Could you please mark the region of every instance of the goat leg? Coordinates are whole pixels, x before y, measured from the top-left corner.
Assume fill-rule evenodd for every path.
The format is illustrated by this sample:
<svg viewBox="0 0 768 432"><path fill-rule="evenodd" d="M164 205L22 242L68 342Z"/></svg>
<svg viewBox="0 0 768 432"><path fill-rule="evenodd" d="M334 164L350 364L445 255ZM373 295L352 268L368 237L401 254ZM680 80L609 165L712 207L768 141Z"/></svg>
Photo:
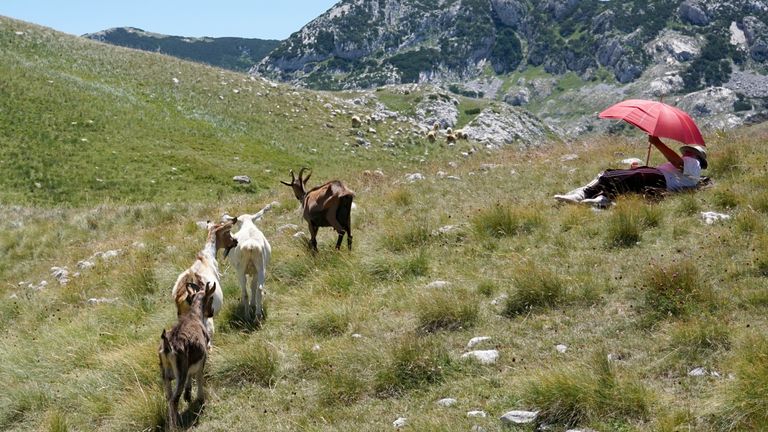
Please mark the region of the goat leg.
<svg viewBox="0 0 768 432"><path fill-rule="evenodd" d="M238 275L239 281L241 288L241 304L244 311L246 321L251 321L251 313L250 308L248 304L247 281L247 277L244 272Z"/></svg>
<svg viewBox="0 0 768 432"><path fill-rule="evenodd" d="M311 235L310 243L312 250L316 252L318 251L317 246L317 242L316 238L319 227L316 225L310 222L309 225L310 237Z"/></svg>
<svg viewBox="0 0 768 432"><path fill-rule="evenodd" d="M169 402L169 419L172 428L175 428L178 423L179 416L178 409L179 402L186 385L188 367L179 367L176 386L172 396Z"/></svg>
<svg viewBox="0 0 768 432"><path fill-rule="evenodd" d="M263 286L263 270L258 273L257 277L254 277L251 282L251 306L254 308L256 316L256 320L261 321L263 318L262 293L261 289Z"/></svg>
<svg viewBox="0 0 768 432"><path fill-rule="evenodd" d="M203 363L200 368L200 370L197 374L196 378L197 382L197 395L196 400L200 402L204 402L206 397L204 387L204 369L205 363Z"/></svg>
<svg viewBox="0 0 768 432"><path fill-rule="evenodd" d="M338 237L335 248L337 250L339 250L343 240L344 234L344 232L342 231L338 233Z"/></svg>

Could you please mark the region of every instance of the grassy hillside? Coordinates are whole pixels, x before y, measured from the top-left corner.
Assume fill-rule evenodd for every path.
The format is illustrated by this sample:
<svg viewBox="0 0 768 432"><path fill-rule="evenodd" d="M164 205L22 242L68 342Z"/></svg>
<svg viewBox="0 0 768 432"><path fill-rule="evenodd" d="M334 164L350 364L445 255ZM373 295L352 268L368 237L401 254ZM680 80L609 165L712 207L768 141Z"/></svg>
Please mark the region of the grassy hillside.
<svg viewBox="0 0 768 432"><path fill-rule="evenodd" d="M766 126L706 135L714 186L698 192L671 195L656 203L629 198L607 211L555 204L550 196L579 184L625 157L645 155L643 138L596 137L534 152L502 151L463 157L407 139L393 122L376 126L381 141L394 140L395 147L354 148L347 115L331 116L332 109L347 109L331 94L301 92L160 56L114 48L1 19L0 144L3 177L0 181L0 365L0 428L20 431L163 430L165 411L156 353L160 332L176 320L169 289L179 272L190 265L206 236L195 221L259 210L266 202L279 202L260 224L273 249L265 300L267 319L258 330L239 320L237 282L226 260L222 266L225 301L208 364L208 401L191 430L219 431L252 428L279 431L393 430L392 421L406 416L406 430L433 431L504 430L498 417L510 410L535 410L555 432L577 427L606 431L750 431L768 429L766 310L768 306L768 155ZM278 184L288 167L314 166L313 183L339 175L358 193L352 217L355 250L335 252L333 232L321 230L318 254L312 256L287 224L303 226L290 190ZM498 363L486 366L460 358L475 335L491 337L475 349L498 349ZM63 286L50 275L53 265L80 273ZM712 210L732 216L730 220L706 225L699 212ZM250 189L232 185L231 176L246 173L256 180ZM408 184L405 173L422 172L427 179ZM437 399L456 398L454 406L438 406ZM707 376L688 376L696 367L706 368ZM467 417L470 410L483 410L488 417ZM88 259L94 267L78 268L79 261ZM385 176L364 173L380 167ZM534 431L530 424L511 430Z"/></svg>
<svg viewBox="0 0 768 432"><path fill-rule="evenodd" d="M0 46L2 50L0 101L0 168L4 174L0 182L0 202L90 205L107 199L127 202L215 199L242 191L226 180L237 174L250 174L255 183L247 192L259 192L276 183L275 175L302 164L319 167L326 153L333 152L334 164L326 164L329 175L366 165L369 160L390 164L396 159L377 155L383 153L400 157L408 154L412 147L394 137L394 149L377 146L363 155L355 155L355 137L348 131L351 112L333 96L321 93L297 92L287 86L277 86L239 74L153 54L119 48L2 18L0 22ZM389 126L381 125L383 134Z"/></svg>

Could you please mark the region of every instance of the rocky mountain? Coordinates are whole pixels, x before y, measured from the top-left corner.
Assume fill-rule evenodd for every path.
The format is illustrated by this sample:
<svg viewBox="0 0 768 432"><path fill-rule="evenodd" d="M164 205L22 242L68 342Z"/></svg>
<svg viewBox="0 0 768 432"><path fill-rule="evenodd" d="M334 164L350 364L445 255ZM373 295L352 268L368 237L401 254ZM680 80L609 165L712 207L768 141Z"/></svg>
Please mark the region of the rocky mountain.
<svg viewBox="0 0 768 432"><path fill-rule="evenodd" d="M282 42L250 72L316 89L362 89L391 84L429 83L461 95L501 100L509 104L523 106L572 134L595 128L594 112L619 98L633 96L651 98L666 97L687 104L705 118L704 123L716 127L765 119L768 103L768 0L733 0L727 1L671 0L343 0Z"/></svg>
<svg viewBox="0 0 768 432"><path fill-rule="evenodd" d="M121 27L84 35L84 37L116 45L148 51L158 52L172 56L237 71L246 71L263 58L280 43L280 41L231 37L211 38L194 38L164 35L129 27Z"/></svg>

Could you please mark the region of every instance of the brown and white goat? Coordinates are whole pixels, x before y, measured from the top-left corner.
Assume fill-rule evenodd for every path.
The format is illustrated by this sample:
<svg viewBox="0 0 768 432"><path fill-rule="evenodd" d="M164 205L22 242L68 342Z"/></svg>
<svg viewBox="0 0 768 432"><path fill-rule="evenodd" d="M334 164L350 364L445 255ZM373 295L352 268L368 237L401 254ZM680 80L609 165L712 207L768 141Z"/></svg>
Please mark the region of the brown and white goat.
<svg viewBox="0 0 768 432"><path fill-rule="evenodd" d="M237 241L231 236L232 222L213 224L209 222L207 239L203 248L197 255L194 263L179 275L172 290L172 296L177 307L177 314L180 316L188 310L191 304L186 287L191 283L200 286L204 286L211 282L216 288L213 298L213 315L207 318L206 323L207 329L211 338L214 332L213 316L217 315L223 304L223 295L220 280L220 275L216 256L219 249L225 249L225 257L231 249L237 245Z"/></svg>
<svg viewBox="0 0 768 432"><path fill-rule="evenodd" d="M340 248L344 234L346 233L348 247L351 251L353 237L351 233L351 215L352 203L355 196L354 192L348 188L339 180L331 181L307 191L306 184L312 173L311 170L304 179L301 174L308 168L302 168L297 179L292 169L290 173L292 178L290 183L281 181L282 184L292 187L295 196L302 205L303 217L308 223L311 237L310 243L313 250L317 251L317 244L316 237L319 227L329 226L335 229L338 234L336 249Z"/></svg>
<svg viewBox="0 0 768 432"><path fill-rule="evenodd" d="M183 391L185 401L190 402L191 396L191 381L194 376L197 382L197 400L202 402L205 398L204 385L204 368L207 358L207 351L210 340L210 335L205 324L206 319L213 316L213 302L214 294L218 287L215 283L206 283L204 290L192 282L184 286L191 305L184 314L180 315L178 321L169 332L164 329L161 335L161 340L158 352L162 378L168 407L169 425L171 429L176 428L178 421L178 409L179 401ZM171 383L176 380L175 388L171 389Z"/></svg>

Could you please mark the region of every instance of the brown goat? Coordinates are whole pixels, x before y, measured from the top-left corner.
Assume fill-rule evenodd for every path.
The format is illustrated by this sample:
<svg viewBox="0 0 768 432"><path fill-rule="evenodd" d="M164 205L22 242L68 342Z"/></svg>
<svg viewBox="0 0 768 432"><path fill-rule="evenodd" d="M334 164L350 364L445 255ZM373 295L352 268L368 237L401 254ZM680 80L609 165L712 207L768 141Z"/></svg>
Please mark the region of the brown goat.
<svg viewBox="0 0 768 432"><path fill-rule="evenodd" d="M178 421L178 405L183 389L185 401L190 402L191 396L191 381L194 376L197 381L197 399L202 402L205 398L204 387L204 369L210 337L205 325L205 320L213 316L212 302L216 283L207 283L204 290L194 283L190 283L185 286L192 304L187 312L180 316L176 325L168 332L164 329L161 335L161 341L158 353L164 388L168 405L169 425L171 429L176 428ZM176 380L175 390L170 388L172 380Z"/></svg>
<svg viewBox="0 0 768 432"><path fill-rule="evenodd" d="M290 183L281 181L282 184L292 187L295 196L301 204L303 209L303 218L308 222L311 238L310 243L313 250L317 252L317 244L316 237L319 227L329 226L334 228L338 234L336 249L340 248L344 234L347 233L347 243L350 250L352 246L351 223L351 213L352 203L355 196L354 192L348 188L339 180L330 181L306 192L306 184L312 173L311 170L303 180L302 175L307 168L302 168L297 179L292 169L290 172L292 179Z"/></svg>

